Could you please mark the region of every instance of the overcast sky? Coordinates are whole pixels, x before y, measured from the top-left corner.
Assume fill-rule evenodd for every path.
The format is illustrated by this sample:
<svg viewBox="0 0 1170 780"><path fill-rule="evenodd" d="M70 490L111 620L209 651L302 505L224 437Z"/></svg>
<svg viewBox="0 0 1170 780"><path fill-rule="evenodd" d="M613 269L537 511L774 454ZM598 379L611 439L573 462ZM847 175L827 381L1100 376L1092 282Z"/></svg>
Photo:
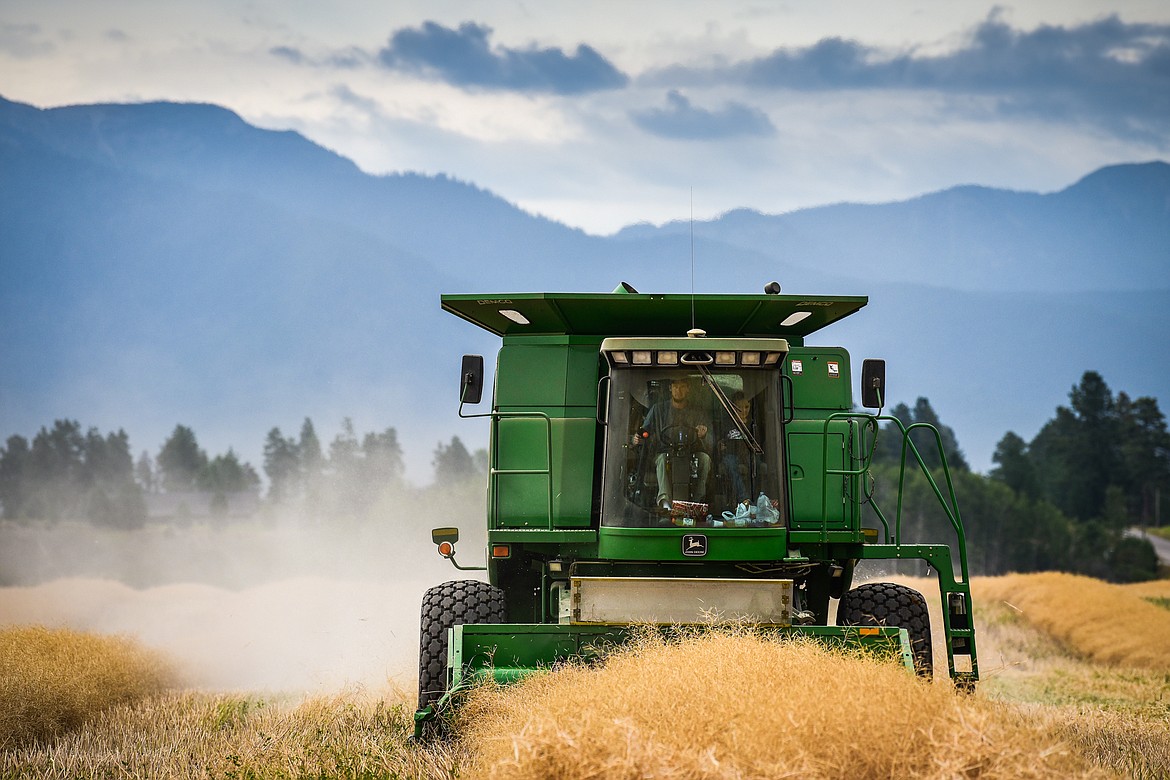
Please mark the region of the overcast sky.
<svg viewBox="0 0 1170 780"><path fill-rule="evenodd" d="M0 0L0 96L40 106L167 99L219 103L262 127L294 130L352 159L366 171L444 173L481 185L532 211L602 234L634 222L686 218L691 200L700 219L743 205L771 213L842 200L873 201L903 198L965 182L1041 191L1057 190L1103 164L1170 158L1170 2L1060 0L997 5L953 0L801 1L483 2L314 2L307 0Z"/></svg>

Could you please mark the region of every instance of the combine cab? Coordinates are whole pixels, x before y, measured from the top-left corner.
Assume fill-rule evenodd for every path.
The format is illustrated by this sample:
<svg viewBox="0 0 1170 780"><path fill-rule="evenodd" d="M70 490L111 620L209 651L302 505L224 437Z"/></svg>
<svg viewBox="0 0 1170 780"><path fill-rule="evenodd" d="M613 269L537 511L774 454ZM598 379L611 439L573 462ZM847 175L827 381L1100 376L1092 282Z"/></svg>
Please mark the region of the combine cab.
<svg viewBox="0 0 1170 780"><path fill-rule="evenodd" d="M978 677L963 528L946 466L938 484L897 418L882 416L885 363L867 359L862 369L863 413L854 410L850 357L843 348L806 345L808 335L863 308L867 298L802 296L762 295L639 295L624 284L611 294L443 295L442 308L501 337L491 412L465 415L464 405L480 403L483 382L483 358L463 357L460 416L490 419L486 582L468 578L429 589L422 604L418 730L446 706L452 696L486 675L507 683L566 658L587 657L624 638L631 625L671 626L733 620L750 622L766 630L893 652L917 674L933 675L932 629L924 596L904 585L871 582L852 588L855 565L866 559L923 560L938 574L948 671L958 688L972 689ZM902 435L902 471L921 468L954 530L954 537L934 544L903 544L898 513L888 517L870 496L869 460L879 421L894 420ZM455 562L456 528L434 530L440 554ZM956 578L950 542L958 552L960 577ZM863 527L863 505L875 520ZM837 600L835 625L830 623L831 601Z"/></svg>

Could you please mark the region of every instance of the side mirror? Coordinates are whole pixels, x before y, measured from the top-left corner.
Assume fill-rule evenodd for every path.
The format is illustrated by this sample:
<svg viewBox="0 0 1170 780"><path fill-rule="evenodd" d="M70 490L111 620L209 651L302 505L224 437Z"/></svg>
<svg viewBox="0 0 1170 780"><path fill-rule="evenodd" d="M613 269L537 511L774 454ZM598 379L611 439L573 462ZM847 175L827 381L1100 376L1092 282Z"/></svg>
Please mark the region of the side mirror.
<svg viewBox="0 0 1170 780"><path fill-rule="evenodd" d="M885 361L880 359L867 359L863 361L861 384L862 407L879 409L884 407L886 399L885 384Z"/></svg>
<svg viewBox="0 0 1170 780"><path fill-rule="evenodd" d="M460 387L460 402L473 405L480 403L482 396L484 368L483 357L479 355L464 355L462 359Z"/></svg>
<svg viewBox="0 0 1170 780"><path fill-rule="evenodd" d="M439 554L446 558L452 558L455 552L454 547L459 538L459 528L449 527L434 528L431 533L433 543L437 545Z"/></svg>

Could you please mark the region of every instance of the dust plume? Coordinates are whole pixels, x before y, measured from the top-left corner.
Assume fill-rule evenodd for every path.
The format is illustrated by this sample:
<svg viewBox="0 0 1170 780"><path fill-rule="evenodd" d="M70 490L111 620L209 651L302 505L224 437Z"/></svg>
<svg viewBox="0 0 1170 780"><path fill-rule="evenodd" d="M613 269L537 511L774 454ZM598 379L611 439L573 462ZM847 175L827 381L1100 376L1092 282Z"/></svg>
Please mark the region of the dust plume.
<svg viewBox="0 0 1170 780"><path fill-rule="evenodd" d="M82 522L41 525L0 524L0 600L0 627L33 625L129 636L174 658L187 685L212 690L332 691L348 685L413 688L417 679L418 609L424 589L460 574L436 555L428 535L430 526L455 525L465 530L459 559L476 564L483 556L482 485L448 494L439 512L427 491L409 491L383 500L368 517L317 519L266 517L229 524L151 525L139 530L102 529Z"/></svg>

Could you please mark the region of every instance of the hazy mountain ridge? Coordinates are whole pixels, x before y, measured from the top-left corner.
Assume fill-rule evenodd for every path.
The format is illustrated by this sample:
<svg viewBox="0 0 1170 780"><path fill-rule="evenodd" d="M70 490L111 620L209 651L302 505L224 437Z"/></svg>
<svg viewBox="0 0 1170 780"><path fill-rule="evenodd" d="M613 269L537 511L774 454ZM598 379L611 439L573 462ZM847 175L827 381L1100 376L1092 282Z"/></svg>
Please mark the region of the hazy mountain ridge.
<svg viewBox="0 0 1170 780"><path fill-rule="evenodd" d="M454 417L454 375L461 352L494 353L498 341L439 311L439 292L608 291L622 278L648 293L690 290L690 225L633 226L605 239L523 212L492 193L451 178L404 174L373 176L295 133L256 129L225 108L164 103L41 110L2 100L0 120L0 435L25 434L59 416L130 432L134 448L155 450L176 422L193 426L205 447L218 453L231 446L258 465L263 434L275 424L292 431L309 414L327 438L346 414L365 430L397 425L416 469L425 472L434 442L455 432L476 444L483 427ZM964 186L895 204L831 206L772 217L743 209L695 226L695 289L707 292L745 292L778 278L787 292L871 295L869 308L814 340L890 359L893 401L928 395L978 467L985 467L992 445L1011 426L1027 436L1040 426L1087 367L1100 370L1115 389L1170 398L1170 349L1158 338L1170 300L1170 165L1153 163L1101 169L1059 193L1042 195ZM1061 246L1106 247L1121 232L1120 248L1098 269L1087 250L1064 264ZM1049 223L1093 228L1060 239L1032 233ZM874 236L886 229L905 238L898 247ZM1107 281L1140 279L1141 285L1120 288Z"/></svg>
<svg viewBox="0 0 1170 780"><path fill-rule="evenodd" d="M743 208L695 225L696 234L790 260L801 267L818 268L826 262L845 275L869 276L976 291L1054 291L1170 289L1170 165L1161 162L1104 167L1057 193L1039 194L965 185L889 204L835 204L772 216ZM625 240L690 232L687 222L671 222L659 228L641 224L621 230L614 238Z"/></svg>
<svg viewBox="0 0 1170 780"><path fill-rule="evenodd" d="M572 243L589 240L582 232L525 212L484 189L451 178L407 173L379 176L364 174L351 162L293 132L256 129L227 109L205 104L151 103L132 105L77 106L40 110L8 102L0 105L0 121L9 142L15 134L27 150L47 150L104 167L212 195L228 192L246 193L296 214L333 221L369 234L404 251L442 260L477 244L492 252L515 250L510 237L521 233L528 238L518 250L529 253L542 248L549 254L564 254Z"/></svg>

